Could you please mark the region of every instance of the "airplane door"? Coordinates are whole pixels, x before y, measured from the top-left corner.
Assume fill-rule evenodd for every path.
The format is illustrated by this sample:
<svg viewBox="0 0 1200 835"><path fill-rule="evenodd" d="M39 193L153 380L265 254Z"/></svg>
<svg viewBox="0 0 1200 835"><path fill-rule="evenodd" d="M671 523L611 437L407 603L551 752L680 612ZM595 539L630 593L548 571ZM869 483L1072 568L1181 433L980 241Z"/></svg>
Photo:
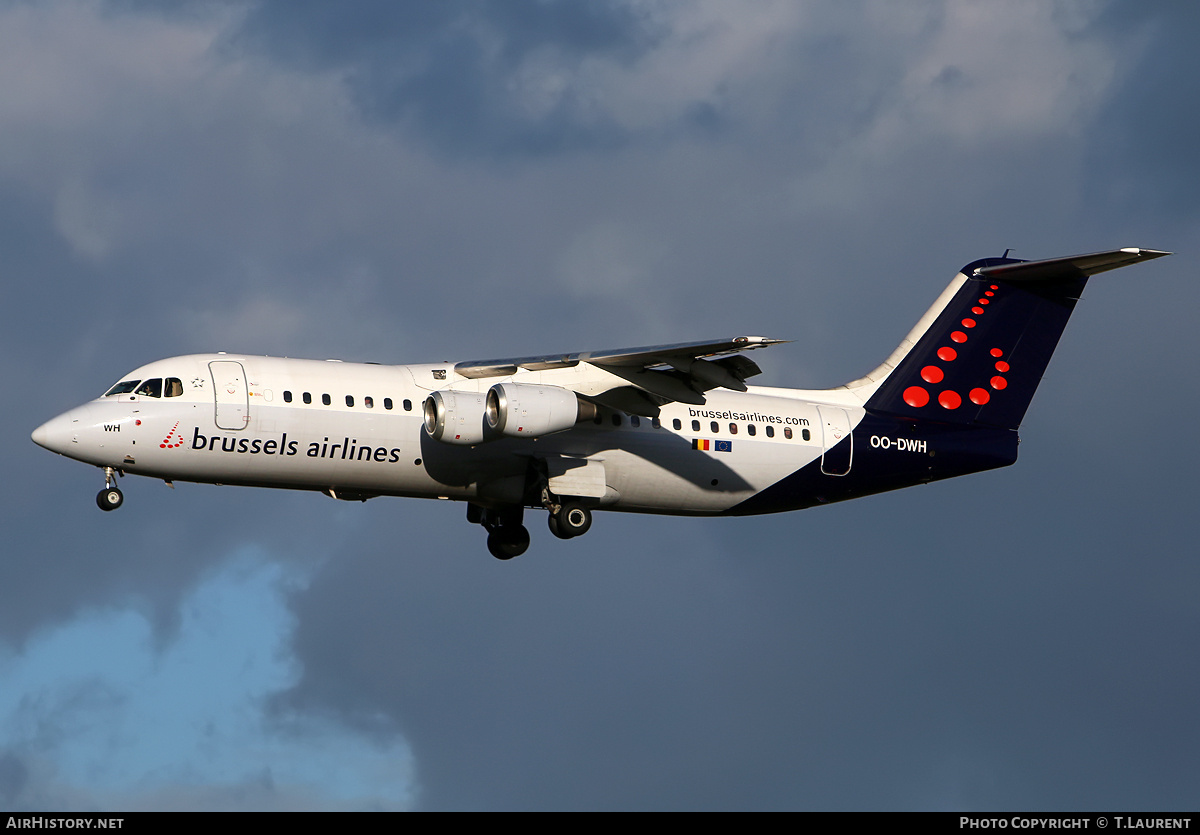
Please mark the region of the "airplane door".
<svg viewBox="0 0 1200 835"><path fill-rule="evenodd" d="M229 430L240 430L245 428L250 419L248 405L248 387L243 365L236 361L213 361L209 363L212 378L215 401L215 422L218 428Z"/></svg>
<svg viewBox="0 0 1200 835"><path fill-rule="evenodd" d="M821 472L828 475L843 476L850 472L853 450L853 439L849 414L841 408L826 406L818 406L818 411L822 425L823 441L823 451L821 463Z"/></svg>

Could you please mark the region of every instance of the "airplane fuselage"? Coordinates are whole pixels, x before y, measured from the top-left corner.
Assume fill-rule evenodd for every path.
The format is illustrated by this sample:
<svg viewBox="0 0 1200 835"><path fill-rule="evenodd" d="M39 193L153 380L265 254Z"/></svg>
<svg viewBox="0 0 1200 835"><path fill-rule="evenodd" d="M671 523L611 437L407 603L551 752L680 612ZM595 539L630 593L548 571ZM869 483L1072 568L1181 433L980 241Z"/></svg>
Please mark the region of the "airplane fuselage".
<svg viewBox="0 0 1200 835"><path fill-rule="evenodd" d="M126 375L131 382L178 381L174 396L133 393L108 394L62 415L39 430L43 438L60 437L64 454L98 466L166 480L320 490L339 498L386 496L456 499L488 505L524 504L531 460L584 461L578 469L598 466L604 494L593 497L596 506L612 510L696 515L790 510L860 494L865 474L883 462L891 475L882 489L946 476L935 460L945 434L910 422L870 416L860 405L796 390L752 387L746 392L712 392L703 406L668 403L654 419L602 408L569 430L532 438L499 438L468 447L434 441L424 427L422 404L433 390L485 391L497 381L478 382L457 376L452 364L394 366L208 353L160 360ZM752 502L762 491L807 468L812 472L811 491L794 490L770 501ZM520 384L538 384L541 374L535 372L503 378Z"/></svg>

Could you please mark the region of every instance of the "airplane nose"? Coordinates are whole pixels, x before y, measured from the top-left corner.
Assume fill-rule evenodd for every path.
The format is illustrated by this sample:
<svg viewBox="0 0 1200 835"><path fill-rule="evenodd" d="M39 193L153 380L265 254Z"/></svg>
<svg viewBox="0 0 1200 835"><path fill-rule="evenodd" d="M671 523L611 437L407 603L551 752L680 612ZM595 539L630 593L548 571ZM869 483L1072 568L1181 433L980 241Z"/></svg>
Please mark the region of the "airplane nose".
<svg viewBox="0 0 1200 835"><path fill-rule="evenodd" d="M56 453L66 454L66 448L70 446L72 421L69 415L60 415L36 428L31 434L32 440L40 446Z"/></svg>
<svg viewBox="0 0 1200 835"><path fill-rule="evenodd" d="M49 422L36 428L31 434L31 438L35 443L44 448L50 449L50 442Z"/></svg>

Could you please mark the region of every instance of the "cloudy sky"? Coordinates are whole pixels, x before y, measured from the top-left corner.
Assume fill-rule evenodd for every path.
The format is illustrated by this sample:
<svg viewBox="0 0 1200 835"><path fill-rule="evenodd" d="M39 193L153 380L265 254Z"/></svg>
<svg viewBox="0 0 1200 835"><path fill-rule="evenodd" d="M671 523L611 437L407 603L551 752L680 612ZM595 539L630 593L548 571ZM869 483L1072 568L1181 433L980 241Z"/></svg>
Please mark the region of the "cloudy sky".
<svg viewBox="0 0 1200 835"><path fill-rule="evenodd" d="M1197 502L1195 265L1200 238L1200 61L1194 47L1200 6L1147 0L690 2L87 2L0 2L0 354L5 384L0 591L0 809L1180 809L1200 801ZM730 521L600 514L586 538L560 543L534 515L530 552L507 564L492 559L459 505L385 499L350 505L320 495L128 480L119 513L95 509L101 473L33 446L28 432L154 358L216 350L395 363L607 348L758 333L795 340L758 356L764 385L836 386L876 366L965 262L1003 252L1039 259L1124 246L1170 249L1176 256L1093 279L1022 428L1022 460L1010 469L801 513Z"/></svg>

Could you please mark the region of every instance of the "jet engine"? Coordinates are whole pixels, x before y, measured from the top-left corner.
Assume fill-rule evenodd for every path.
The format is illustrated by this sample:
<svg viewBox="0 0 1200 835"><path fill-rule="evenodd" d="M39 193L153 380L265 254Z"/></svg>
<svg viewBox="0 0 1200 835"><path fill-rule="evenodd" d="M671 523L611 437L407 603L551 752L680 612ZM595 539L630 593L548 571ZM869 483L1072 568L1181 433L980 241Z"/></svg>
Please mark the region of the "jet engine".
<svg viewBox="0 0 1200 835"><path fill-rule="evenodd" d="M574 392L555 386L507 383L498 383L488 390L486 397L486 421L490 429L497 434L512 437L536 437L569 429L579 421L592 419L596 413L595 405L578 397Z"/></svg>
<svg viewBox="0 0 1200 835"><path fill-rule="evenodd" d="M447 390L440 390L432 393L423 403L424 423L427 432L434 440L457 445L475 445L491 439L484 421L485 397L484 393Z"/></svg>

